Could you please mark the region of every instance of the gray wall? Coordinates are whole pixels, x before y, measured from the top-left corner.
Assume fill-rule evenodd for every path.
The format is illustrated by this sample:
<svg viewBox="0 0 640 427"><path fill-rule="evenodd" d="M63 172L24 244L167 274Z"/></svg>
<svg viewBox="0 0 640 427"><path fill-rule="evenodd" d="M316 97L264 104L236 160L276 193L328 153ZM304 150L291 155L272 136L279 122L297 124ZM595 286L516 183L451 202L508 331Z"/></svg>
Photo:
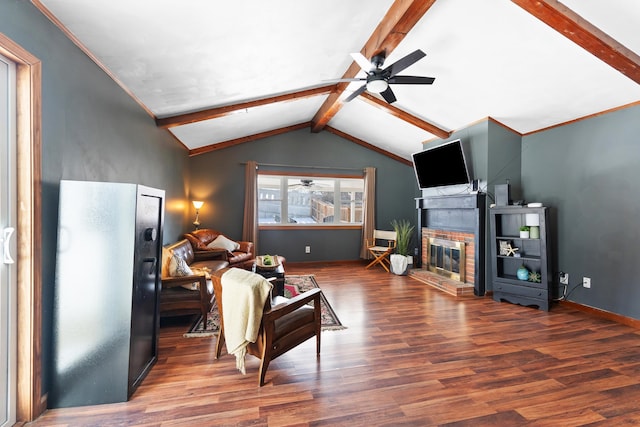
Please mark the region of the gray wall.
<svg viewBox="0 0 640 427"><path fill-rule="evenodd" d="M331 170L323 168L335 168L336 173L361 173L365 166L376 167L376 228L391 229L391 219L406 219L415 224L416 216L414 198L419 195L413 168L327 132L310 133L308 128L243 144L191 158L192 198L206 201L200 213L201 227L217 229L235 240L242 237L245 162L253 159L259 163L298 166L294 169L270 167L271 170L293 170L297 173L325 173ZM361 230L307 230L261 230L259 236L259 252L283 255L290 261L354 260L359 258ZM305 254L303 248L311 245L311 254ZM347 167L354 170L341 170ZM309 165L316 168L304 168Z"/></svg>
<svg viewBox="0 0 640 427"><path fill-rule="evenodd" d="M569 273L571 287L578 286L568 299L576 302L640 320L640 277L635 272L640 256L640 238L638 176L640 161L640 106L636 106L524 137L522 148L522 182L526 198L531 201L540 201L552 208L552 232L556 247L556 269ZM591 277L591 289L580 286L583 276Z"/></svg>
<svg viewBox="0 0 640 427"><path fill-rule="evenodd" d="M157 128L151 118L117 85L26 0L0 0L0 31L42 61L42 234L40 242L42 252L43 318L43 391L47 392L50 368L52 309L56 259L59 185L60 179L109 181L137 183L166 190L167 209L165 217L164 242L174 241L183 232L188 219L183 209L187 191L185 181L188 177L188 158L186 152L164 131Z"/></svg>

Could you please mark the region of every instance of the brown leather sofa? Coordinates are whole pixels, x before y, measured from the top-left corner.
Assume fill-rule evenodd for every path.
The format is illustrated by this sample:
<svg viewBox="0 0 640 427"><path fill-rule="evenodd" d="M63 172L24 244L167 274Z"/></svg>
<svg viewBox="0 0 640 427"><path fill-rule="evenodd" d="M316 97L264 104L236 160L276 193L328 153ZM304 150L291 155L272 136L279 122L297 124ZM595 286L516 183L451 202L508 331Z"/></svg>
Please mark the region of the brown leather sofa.
<svg viewBox="0 0 640 427"><path fill-rule="evenodd" d="M211 308L214 301L214 294L211 283L203 272L212 273L228 267L229 264L219 252L204 253L196 255L193 250L191 244L184 239L163 248L162 275L162 286L160 294L160 316L172 316L199 313L205 318ZM171 276L169 265L171 259L174 255L183 259L189 267L196 270L193 275L183 276ZM198 287L192 287L193 283L198 283Z"/></svg>
<svg viewBox="0 0 640 427"><path fill-rule="evenodd" d="M223 249L212 249L208 247L215 239L224 234L218 231L211 229L200 229L183 235L190 242L196 256L206 256L206 254L217 253L221 254L228 262L230 267L236 267L246 269L251 269L255 260L254 246L253 242L243 241L235 241L240 245L237 249L230 251Z"/></svg>

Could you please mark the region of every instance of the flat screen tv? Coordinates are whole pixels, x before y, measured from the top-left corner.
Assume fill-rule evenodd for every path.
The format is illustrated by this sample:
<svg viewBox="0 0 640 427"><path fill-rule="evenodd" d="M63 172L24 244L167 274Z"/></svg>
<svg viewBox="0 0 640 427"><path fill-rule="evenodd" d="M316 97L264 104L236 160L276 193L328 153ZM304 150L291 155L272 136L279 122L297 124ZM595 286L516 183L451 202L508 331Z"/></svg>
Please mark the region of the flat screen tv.
<svg viewBox="0 0 640 427"><path fill-rule="evenodd" d="M468 184L470 179L461 142L460 140L455 140L439 146L412 154L414 167L418 185L421 189L442 186L462 184Z"/></svg>

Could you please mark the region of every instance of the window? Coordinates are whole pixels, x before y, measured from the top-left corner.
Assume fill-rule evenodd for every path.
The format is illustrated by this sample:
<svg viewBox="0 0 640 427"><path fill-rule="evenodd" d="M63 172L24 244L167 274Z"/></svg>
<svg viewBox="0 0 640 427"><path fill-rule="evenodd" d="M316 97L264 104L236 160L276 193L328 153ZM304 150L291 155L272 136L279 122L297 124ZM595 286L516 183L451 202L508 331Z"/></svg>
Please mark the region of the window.
<svg viewBox="0 0 640 427"><path fill-rule="evenodd" d="M361 225L363 217L362 206L364 187L364 179L359 177L317 176L303 176L258 174L258 221L260 225L296 225L300 226L309 225Z"/></svg>

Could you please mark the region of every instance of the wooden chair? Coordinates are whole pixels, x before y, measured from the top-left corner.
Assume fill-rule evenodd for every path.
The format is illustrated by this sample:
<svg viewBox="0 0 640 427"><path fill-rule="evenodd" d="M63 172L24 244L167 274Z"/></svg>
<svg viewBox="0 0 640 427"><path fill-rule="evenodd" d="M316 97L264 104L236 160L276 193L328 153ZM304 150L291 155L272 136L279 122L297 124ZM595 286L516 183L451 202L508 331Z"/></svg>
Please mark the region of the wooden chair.
<svg viewBox="0 0 640 427"><path fill-rule="evenodd" d="M368 268L379 263L388 273L390 264L389 255L392 253L396 246L397 237L397 233L394 231L375 230L372 238L366 241L368 253L375 258L365 267Z"/></svg>
<svg viewBox="0 0 640 427"><path fill-rule="evenodd" d="M208 288L206 279L204 275L190 275L192 276L170 277L162 278L162 288L160 294L160 312L161 316L183 315L195 313L200 313L206 321L207 315L211 308L213 303L213 293ZM187 290L183 286L198 282L199 286L197 290Z"/></svg>
<svg viewBox="0 0 640 427"><path fill-rule="evenodd" d="M321 317L320 296L321 290L316 288L289 299L280 297L275 301L284 300L275 306L271 307L271 298L267 298L263 311L262 320L256 342L247 345L247 353L253 355L261 360L259 375L259 386L263 386L266 373L271 361L314 336L316 337L316 358L320 353ZM225 340L222 301L222 288L221 277L223 272L215 272L211 277L214 289L216 303L220 314L220 328L215 351L215 358L219 359ZM313 300L313 308L306 305Z"/></svg>

